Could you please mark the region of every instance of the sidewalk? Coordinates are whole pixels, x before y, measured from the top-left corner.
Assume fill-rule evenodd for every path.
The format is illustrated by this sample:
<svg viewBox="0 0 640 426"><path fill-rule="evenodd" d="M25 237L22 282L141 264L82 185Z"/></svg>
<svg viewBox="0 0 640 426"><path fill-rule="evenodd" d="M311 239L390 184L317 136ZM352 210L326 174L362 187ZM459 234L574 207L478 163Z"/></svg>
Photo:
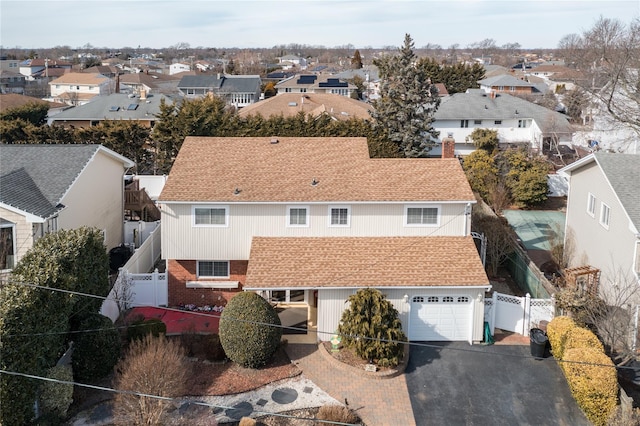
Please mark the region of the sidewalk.
<svg viewBox="0 0 640 426"><path fill-rule="evenodd" d="M367 426L415 426L415 421L404 374L391 378L381 378L367 377L363 371L361 375L356 371L346 371L342 369L336 369L320 352L317 343L296 343L289 341L286 350L291 360L303 371L303 375L331 396L340 402L345 403L358 414Z"/></svg>

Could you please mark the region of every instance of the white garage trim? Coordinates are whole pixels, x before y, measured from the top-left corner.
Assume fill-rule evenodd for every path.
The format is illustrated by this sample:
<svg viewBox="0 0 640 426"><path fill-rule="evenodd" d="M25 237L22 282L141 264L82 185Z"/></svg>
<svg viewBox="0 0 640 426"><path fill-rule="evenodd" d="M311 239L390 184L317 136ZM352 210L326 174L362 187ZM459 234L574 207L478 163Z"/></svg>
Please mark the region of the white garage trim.
<svg viewBox="0 0 640 426"><path fill-rule="evenodd" d="M409 329L408 338L412 341L465 341L472 342L473 330L473 298L471 294L443 293L420 294L412 296L409 302Z"/></svg>

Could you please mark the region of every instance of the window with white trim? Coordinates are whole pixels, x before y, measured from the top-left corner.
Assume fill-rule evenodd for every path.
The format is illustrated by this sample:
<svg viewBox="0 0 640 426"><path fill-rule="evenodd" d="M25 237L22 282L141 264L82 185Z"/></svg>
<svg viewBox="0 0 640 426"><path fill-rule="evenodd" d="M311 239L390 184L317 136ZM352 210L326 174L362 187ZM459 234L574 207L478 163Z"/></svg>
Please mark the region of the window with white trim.
<svg viewBox="0 0 640 426"><path fill-rule="evenodd" d="M330 226L335 227L348 227L350 224L350 208L347 206L329 206L329 222Z"/></svg>
<svg viewBox="0 0 640 426"><path fill-rule="evenodd" d="M197 261L197 278L229 278L229 261Z"/></svg>
<svg viewBox="0 0 640 426"><path fill-rule="evenodd" d="M463 128L467 128L469 125L469 120L461 120L460 123L460 127Z"/></svg>
<svg viewBox="0 0 640 426"><path fill-rule="evenodd" d="M193 221L193 225L205 227L212 226L228 226L228 206L193 206L192 209Z"/></svg>
<svg viewBox="0 0 640 426"><path fill-rule="evenodd" d="M287 225L291 227L309 227L309 222L308 218L309 214L309 208L306 206L289 206L287 209Z"/></svg>
<svg viewBox="0 0 640 426"><path fill-rule="evenodd" d="M610 207L604 203L601 204L600 215L600 224L607 229L609 228L610 218Z"/></svg>
<svg viewBox="0 0 640 426"><path fill-rule="evenodd" d="M439 226L439 216L440 210L439 206L405 206L405 224L408 226Z"/></svg>
<svg viewBox="0 0 640 426"><path fill-rule="evenodd" d="M587 208L587 212L590 216L595 217L596 199L596 198L592 193L588 193Z"/></svg>
<svg viewBox="0 0 640 426"><path fill-rule="evenodd" d="M4 270L13 269L15 258L15 224L4 220L0 218L0 270Z"/></svg>

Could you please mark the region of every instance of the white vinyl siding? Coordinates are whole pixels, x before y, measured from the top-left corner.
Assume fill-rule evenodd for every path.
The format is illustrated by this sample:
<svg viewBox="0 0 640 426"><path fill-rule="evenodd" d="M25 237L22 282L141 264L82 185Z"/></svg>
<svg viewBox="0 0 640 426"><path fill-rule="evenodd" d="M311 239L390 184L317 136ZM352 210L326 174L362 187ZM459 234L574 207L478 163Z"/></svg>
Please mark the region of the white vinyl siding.
<svg viewBox="0 0 640 426"><path fill-rule="evenodd" d="M590 216L595 217L596 201L596 197L591 193L588 194L587 207L587 212Z"/></svg>
<svg viewBox="0 0 640 426"><path fill-rule="evenodd" d="M294 227L309 227L309 206L289 206L287 209L287 226Z"/></svg>
<svg viewBox="0 0 640 426"><path fill-rule="evenodd" d="M438 226L440 222L439 220L440 212L439 206L428 206L414 205L412 206L406 206L405 211L405 224L408 226Z"/></svg>
<svg viewBox="0 0 640 426"><path fill-rule="evenodd" d="M193 206L193 226L227 226L228 222L228 206Z"/></svg>
<svg viewBox="0 0 640 426"><path fill-rule="evenodd" d="M288 226L287 204L229 204L229 223L228 227L200 226L192 226L192 204L162 204L162 250L163 258L172 259L249 259L252 236L277 237L338 237L417 236L459 236L464 234L466 217L464 213L466 203L440 205L440 227L405 225L405 205L401 203L393 204L350 204L350 226L329 226L328 209L331 204L309 204L309 226Z"/></svg>
<svg viewBox="0 0 640 426"><path fill-rule="evenodd" d="M197 261L197 274L198 278L229 278L229 261Z"/></svg>
<svg viewBox="0 0 640 426"><path fill-rule="evenodd" d="M347 206L329 206L329 225L335 227L350 227L350 208Z"/></svg>

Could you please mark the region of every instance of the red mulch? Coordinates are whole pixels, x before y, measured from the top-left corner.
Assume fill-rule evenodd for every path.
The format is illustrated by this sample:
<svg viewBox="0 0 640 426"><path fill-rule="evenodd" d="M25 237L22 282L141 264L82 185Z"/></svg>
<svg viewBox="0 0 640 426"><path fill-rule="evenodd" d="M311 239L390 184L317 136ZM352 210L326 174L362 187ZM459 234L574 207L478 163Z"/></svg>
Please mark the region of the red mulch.
<svg viewBox="0 0 640 426"><path fill-rule="evenodd" d="M170 310L157 307L134 307L127 315L127 320L144 319L149 319L153 318L162 320L165 324L167 328L166 335L181 334L186 332L201 333L218 333L220 312L204 312L182 311Z"/></svg>

